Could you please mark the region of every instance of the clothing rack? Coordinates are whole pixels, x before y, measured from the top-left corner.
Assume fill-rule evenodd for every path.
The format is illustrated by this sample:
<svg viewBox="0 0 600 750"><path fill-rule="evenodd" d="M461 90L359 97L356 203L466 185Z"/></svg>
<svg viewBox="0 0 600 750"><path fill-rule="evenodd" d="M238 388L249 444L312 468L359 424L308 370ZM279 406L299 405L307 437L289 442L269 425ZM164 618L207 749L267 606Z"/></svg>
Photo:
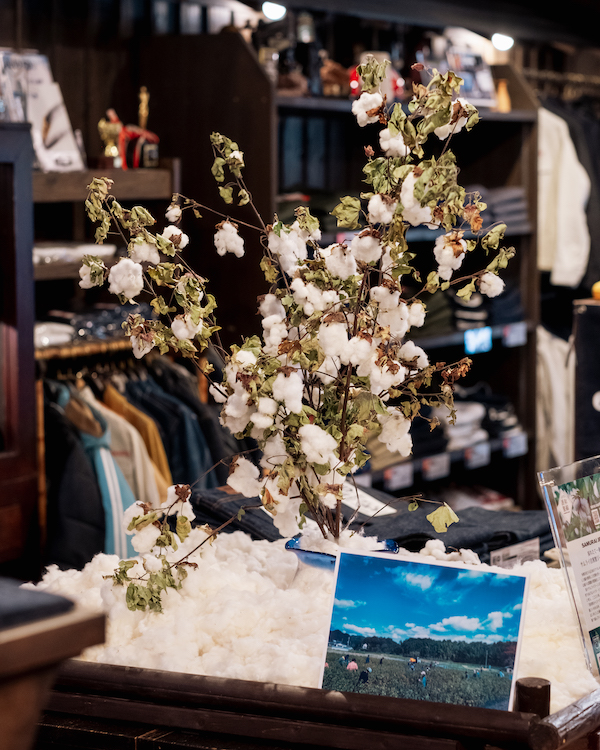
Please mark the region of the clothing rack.
<svg viewBox="0 0 600 750"><path fill-rule="evenodd" d="M68 345L55 346L51 346L36 350L35 355L35 360L65 359L69 359L81 357L87 357L112 352L131 350L131 344L128 338L119 338L112 341L92 342L85 342Z"/></svg>

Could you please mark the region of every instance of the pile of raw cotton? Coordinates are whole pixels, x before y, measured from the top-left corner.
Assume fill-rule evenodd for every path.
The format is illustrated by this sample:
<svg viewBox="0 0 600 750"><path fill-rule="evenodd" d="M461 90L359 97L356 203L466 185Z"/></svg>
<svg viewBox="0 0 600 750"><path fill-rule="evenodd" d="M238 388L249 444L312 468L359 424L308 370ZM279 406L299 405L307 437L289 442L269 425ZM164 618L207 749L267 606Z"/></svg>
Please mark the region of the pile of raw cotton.
<svg viewBox="0 0 600 750"><path fill-rule="evenodd" d="M333 576L325 570L303 566L294 554L284 549L283 542L253 541L241 532L221 535L214 544L202 546L202 554L193 558L199 568L191 569L180 590L170 589L163 593L164 613L127 610L124 588L103 577L112 575L118 561L115 556L98 555L82 571L49 569L37 587L72 598L85 607L104 610L109 616L106 643L86 650L83 659L114 664L314 687L318 687L325 640L328 633ZM577 623L570 604L562 572L537 561L523 565L530 578L523 644L517 677L532 676L548 678L552 684L552 711L558 710L599 686L586 668ZM446 554L440 542L430 542L420 554L470 565L478 563L472 551ZM349 544L354 548L373 549L373 540L354 536ZM332 551L332 545L324 542L321 551Z"/></svg>

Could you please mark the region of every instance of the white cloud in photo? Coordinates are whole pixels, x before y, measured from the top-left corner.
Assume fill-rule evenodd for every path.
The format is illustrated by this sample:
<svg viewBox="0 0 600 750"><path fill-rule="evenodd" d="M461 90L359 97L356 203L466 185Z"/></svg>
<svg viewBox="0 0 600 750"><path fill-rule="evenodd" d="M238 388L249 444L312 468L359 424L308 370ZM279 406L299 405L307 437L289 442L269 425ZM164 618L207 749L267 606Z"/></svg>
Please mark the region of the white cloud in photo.
<svg viewBox="0 0 600 750"><path fill-rule="evenodd" d="M490 582L492 586L496 586L498 587L508 585L512 585L514 582L514 576L498 574L494 574L491 578Z"/></svg>
<svg viewBox="0 0 600 750"><path fill-rule="evenodd" d="M410 573L405 573L402 577L404 581L411 586L418 588L424 591L428 590L435 582L435 578L432 576L424 574Z"/></svg>
<svg viewBox="0 0 600 750"><path fill-rule="evenodd" d="M479 572L475 571L460 571L456 577L457 582L467 581L473 584L477 584L484 583L487 577Z"/></svg>
<svg viewBox="0 0 600 750"><path fill-rule="evenodd" d="M504 619L509 619L513 617L511 613L496 611L489 613L488 618L488 623L487 627L492 631L496 631L503 627Z"/></svg>
<svg viewBox="0 0 600 750"><path fill-rule="evenodd" d="M360 607L365 605L366 603L362 601L346 599L338 599L336 598L334 602L335 606L342 609L351 609Z"/></svg>
<svg viewBox="0 0 600 750"><path fill-rule="evenodd" d="M464 631L473 632L481 628L481 623L480 618L457 615L452 617L443 618L441 622L429 625L430 629L437 632L460 631Z"/></svg>
<svg viewBox="0 0 600 750"><path fill-rule="evenodd" d="M405 627L410 629L415 627L415 623L405 623Z"/></svg>
<svg viewBox="0 0 600 750"><path fill-rule="evenodd" d="M513 611L518 611L522 610L522 603L518 603L513 607Z"/></svg>
<svg viewBox="0 0 600 750"><path fill-rule="evenodd" d="M366 637L371 636L377 636L378 634L375 628L364 626L358 626L350 624L346 624L343 629L347 631L353 632Z"/></svg>

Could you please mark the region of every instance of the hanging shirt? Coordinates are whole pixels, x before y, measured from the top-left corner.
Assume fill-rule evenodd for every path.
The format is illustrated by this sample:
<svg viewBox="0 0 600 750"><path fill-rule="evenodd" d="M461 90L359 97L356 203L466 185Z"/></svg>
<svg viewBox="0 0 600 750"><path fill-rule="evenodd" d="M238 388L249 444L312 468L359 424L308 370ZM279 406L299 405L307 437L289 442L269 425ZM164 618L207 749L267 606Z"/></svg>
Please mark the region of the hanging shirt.
<svg viewBox="0 0 600 750"><path fill-rule="evenodd" d="M538 266L540 270L551 271L551 283L558 286L577 287L580 283L587 269L590 247L590 236L587 223L586 208L591 186L590 178L579 160L566 123L562 118L542 107L538 114Z"/></svg>
<svg viewBox="0 0 600 750"><path fill-rule="evenodd" d="M145 443L148 453L156 468L168 486L172 485L173 481L164 445L161 438L156 425L152 418L142 412L134 406L113 386L107 383L103 395L103 401L106 406L122 416L137 429Z"/></svg>
<svg viewBox="0 0 600 750"><path fill-rule="evenodd" d="M153 468L144 442L138 431L123 417L117 414L96 399L91 389L88 385L78 392L82 399L105 418L110 432L110 449L114 459L121 470L137 501L156 507L160 506L159 494Z"/></svg>
<svg viewBox="0 0 600 750"><path fill-rule="evenodd" d="M199 425L196 415L179 399L166 393L152 378L141 381L129 381L126 388L126 394L134 404L146 410L161 424L167 440L165 446L174 483L192 484L198 489L215 487L217 482L212 469L212 457L206 440Z"/></svg>
<svg viewBox="0 0 600 750"><path fill-rule="evenodd" d="M110 451L110 432L103 416L83 402L73 398L68 389L63 386L58 395L58 402L78 428L82 445L94 468L100 490L105 516L105 538L104 553L109 554L117 554L122 560L138 555L132 545L132 537L126 534L123 524L124 511L135 502L135 498L121 471L115 462ZM89 422L89 415L86 410L90 412L100 429L95 429L90 426L91 432L86 429Z"/></svg>

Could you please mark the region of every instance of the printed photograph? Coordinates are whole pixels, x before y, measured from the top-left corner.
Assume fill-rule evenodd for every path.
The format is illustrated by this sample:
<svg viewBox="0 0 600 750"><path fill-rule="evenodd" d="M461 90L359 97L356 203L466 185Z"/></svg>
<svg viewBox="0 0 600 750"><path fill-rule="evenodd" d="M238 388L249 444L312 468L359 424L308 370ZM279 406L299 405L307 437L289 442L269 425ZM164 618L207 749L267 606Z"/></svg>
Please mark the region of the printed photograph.
<svg viewBox="0 0 600 750"><path fill-rule="evenodd" d="M594 533L600 529L600 474L595 474L558 486L554 491L554 500L560 519L565 540L571 542Z"/></svg>
<svg viewBox="0 0 600 750"><path fill-rule="evenodd" d="M420 562L383 555L365 555L342 553L339 559L328 646L324 662L322 688L506 710L512 705L513 683L525 600L526 578L516 574L473 569L448 564Z"/></svg>

